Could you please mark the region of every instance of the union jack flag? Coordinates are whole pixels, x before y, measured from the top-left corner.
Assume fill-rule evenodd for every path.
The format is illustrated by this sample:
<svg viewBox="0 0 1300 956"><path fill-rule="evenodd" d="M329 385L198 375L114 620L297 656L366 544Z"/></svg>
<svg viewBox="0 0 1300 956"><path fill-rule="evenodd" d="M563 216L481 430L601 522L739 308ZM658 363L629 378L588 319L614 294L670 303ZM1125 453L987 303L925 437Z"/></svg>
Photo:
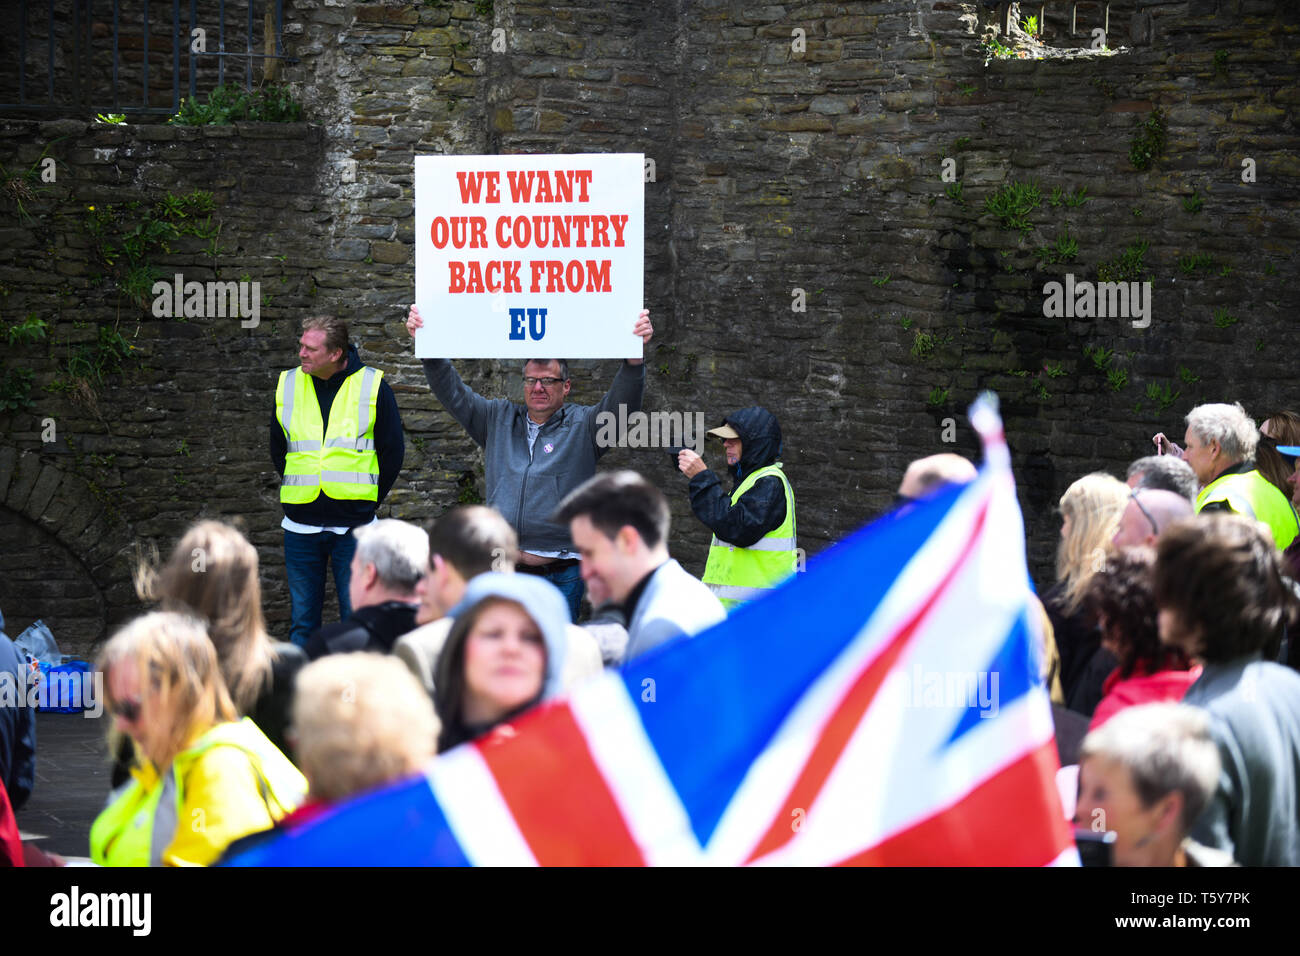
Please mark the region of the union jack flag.
<svg viewBox="0 0 1300 956"><path fill-rule="evenodd" d="M1038 618L1030 609L1022 523L1000 421L991 404L977 402L970 415L985 444L985 464L976 480L887 515L812 561L806 572L707 632L663 646L577 689L571 698L538 708L502 731L438 757L424 775L360 797L240 856L232 865L1036 865L1077 863L1078 858L1053 779L1058 766L1048 694L1038 678Z"/></svg>

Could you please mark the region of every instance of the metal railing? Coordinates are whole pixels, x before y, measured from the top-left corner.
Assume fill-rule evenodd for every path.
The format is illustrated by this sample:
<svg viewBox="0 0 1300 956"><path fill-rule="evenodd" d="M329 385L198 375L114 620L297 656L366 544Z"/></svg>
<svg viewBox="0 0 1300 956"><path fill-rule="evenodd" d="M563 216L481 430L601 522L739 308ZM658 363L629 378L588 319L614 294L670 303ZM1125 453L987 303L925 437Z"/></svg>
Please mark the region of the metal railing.
<svg viewBox="0 0 1300 956"><path fill-rule="evenodd" d="M215 0L205 0L201 17L198 0L188 0L186 17L180 0L20 0L17 21L0 41L0 113L84 115L96 113L171 115L180 108L183 88L189 97L227 83L227 72L248 91L255 87L254 64L261 61L263 79L269 78L280 64L298 62L283 53L283 0Z"/></svg>

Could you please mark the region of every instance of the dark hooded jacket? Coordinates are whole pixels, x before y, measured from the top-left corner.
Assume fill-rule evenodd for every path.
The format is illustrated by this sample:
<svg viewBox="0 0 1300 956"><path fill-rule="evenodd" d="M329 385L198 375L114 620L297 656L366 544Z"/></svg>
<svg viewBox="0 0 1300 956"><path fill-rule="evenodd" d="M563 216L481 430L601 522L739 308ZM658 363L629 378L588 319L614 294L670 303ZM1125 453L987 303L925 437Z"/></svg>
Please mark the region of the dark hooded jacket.
<svg viewBox="0 0 1300 956"><path fill-rule="evenodd" d="M707 469L691 478L689 486L691 505L695 514L720 540L739 547L749 547L783 523L786 516L785 492L781 479L774 477L761 478L734 506L730 502L731 495L750 473L779 461L782 443L781 433L776 417L762 407L754 406L732 413L723 421L737 432L742 444L740 461L727 469L733 478L730 492L723 489L720 479L713 471Z"/></svg>
<svg viewBox="0 0 1300 956"><path fill-rule="evenodd" d="M0 689L13 693L17 706L0 706L0 782L7 792L14 811L23 807L33 789L35 780L36 730L35 712L26 705L29 696L28 669L24 655L4 632L4 618L0 613L0 670L4 675L0 680L11 686Z"/></svg>
<svg viewBox="0 0 1300 956"><path fill-rule="evenodd" d="M399 412L394 393L386 376L380 382L377 398L374 437L379 468L378 501L332 499L323 493L307 504L283 504L285 515L292 521L319 527L356 527L370 522L398 476L404 459L404 438ZM364 368L355 346L350 345L345 368L327 380L312 377L323 421L327 422L334 399L346 379ZM287 437L276 416L273 399L270 424L270 447L272 460L279 475L283 478L287 448Z"/></svg>

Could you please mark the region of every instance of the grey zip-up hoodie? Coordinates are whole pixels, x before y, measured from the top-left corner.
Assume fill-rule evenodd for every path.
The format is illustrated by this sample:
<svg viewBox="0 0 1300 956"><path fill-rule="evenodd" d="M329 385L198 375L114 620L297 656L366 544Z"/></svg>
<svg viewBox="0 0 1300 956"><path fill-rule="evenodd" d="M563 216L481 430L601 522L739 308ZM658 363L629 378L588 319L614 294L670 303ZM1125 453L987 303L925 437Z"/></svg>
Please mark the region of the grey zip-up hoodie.
<svg viewBox="0 0 1300 956"><path fill-rule="evenodd" d="M610 389L596 406L564 404L542 425L531 455L527 442L527 406L504 399L486 399L467 387L448 359L423 359L424 370L432 392L479 446L484 448L488 504L500 511L517 533L521 551L572 551L572 542L567 528L547 520L567 494L594 475L598 458L607 450L596 445L597 417L603 410L618 414L619 405L626 405L628 413L641 410L644 388L644 364L635 366L622 361Z"/></svg>

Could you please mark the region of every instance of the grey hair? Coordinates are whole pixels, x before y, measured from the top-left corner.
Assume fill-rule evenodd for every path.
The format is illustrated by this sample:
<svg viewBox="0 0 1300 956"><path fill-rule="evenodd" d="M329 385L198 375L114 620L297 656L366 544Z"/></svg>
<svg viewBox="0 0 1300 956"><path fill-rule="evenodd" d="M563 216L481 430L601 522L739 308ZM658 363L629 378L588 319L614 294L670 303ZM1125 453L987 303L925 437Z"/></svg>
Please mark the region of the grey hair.
<svg viewBox="0 0 1300 956"><path fill-rule="evenodd" d="M1185 835L1197 821L1217 788L1220 766L1217 747L1210 733L1209 714L1203 710L1186 704L1154 703L1125 708L1087 735L1080 748L1079 763L1094 756L1117 761L1130 772L1135 790L1144 808L1148 808L1175 790L1184 796L1180 831Z"/></svg>
<svg viewBox="0 0 1300 956"><path fill-rule="evenodd" d="M1234 462L1253 459L1259 435L1254 420L1250 418L1240 403L1230 404L1219 403L1196 406L1186 416L1187 427L1204 444L1218 442L1225 457Z"/></svg>
<svg viewBox="0 0 1300 956"><path fill-rule="evenodd" d="M570 374L567 360L563 359L529 359L523 365L522 370L526 372L526 366L529 364L548 364L555 361L560 367L560 377L566 381L570 379Z"/></svg>
<svg viewBox="0 0 1300 956"><path fill-rule="evenodd" d="M1131 480L1136 474L1141 476L1135 486L1135 490L1144 488L1166 490L1180 495L1194 502L1199 486L1194 470L1184 461L1171 455L1154 455L1138 459L1130 464L1125 478Z"/></svg>
<svg viewBox="0 0 1300 956"><path fill-rule="evenodd" d="M365 526L354 528L353 534L357 542L358 565L374 564L380 580L387 588L411 594L427 572L429 563L429 542L427 533L421 527L396 519L382 519Z"/></svg>

